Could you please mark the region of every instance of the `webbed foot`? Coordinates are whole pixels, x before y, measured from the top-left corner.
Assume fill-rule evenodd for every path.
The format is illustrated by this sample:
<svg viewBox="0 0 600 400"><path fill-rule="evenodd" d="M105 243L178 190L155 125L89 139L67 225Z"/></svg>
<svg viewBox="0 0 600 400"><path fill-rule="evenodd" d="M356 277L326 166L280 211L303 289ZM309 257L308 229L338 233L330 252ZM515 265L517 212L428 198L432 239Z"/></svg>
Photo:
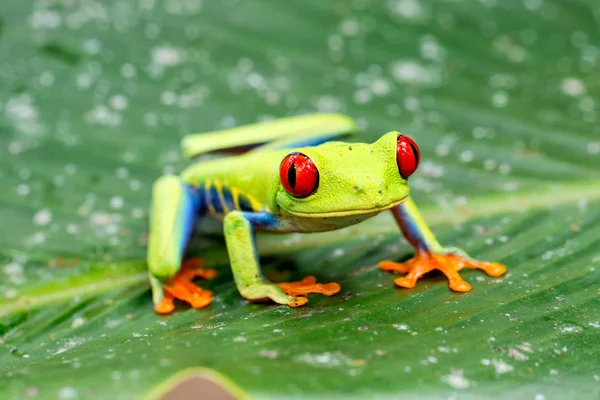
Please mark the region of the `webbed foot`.
<svg viewBox="0 0 600 400"><path fill-rule="evenodd" d="M294 297L298 300L302 299L301 304L295 305L289 305L293 307L304 305L308 300L304 296L311 294L322 294L326 296L331 296L337 294L341 289L339 283L333 283L321 284L316 282L316 278L312 276L306 276L303 280L295 282L283 282L275 284L287 294Z"/></svg>
<svg viewBox="0 0 600 400"><path fill-rule="evenodd" d="M305 296L309 294L323 294L327 296L332 296L340 291L340 285L336 283L320 284L316 282L316 277L308 276L301 281L295 282L267 283L254 284L243 290L242 295L247 299L253 301L264 301L270 299L279 304L283 304L292 307L299 307L304 305L309 301Z"/></svg>
<svg viewBox="0 0 600 400"><path fill-rule="evenodd" d="M202 260L198 259L193 259L185 261L180 271L171 279L163 283L163 297L161 301L155 305L155 312L162 314L167 314L172 312L174 308L173 300L178 299L188 303L194 308L202 308L208 306L212 300L212 292L201 288L194 284L193 280L198 277L208 280L212 279L217 275L217 271L213 269L207 269L201 268L202 264Z"/></svg>
<svg viewBox="0 0 600 400"><path fill-rule="evenodd" d="M403 263L399 263L390 261L384 261L380 262L379 267L381 270L408 274L395 280L397 286L405 288L413 288L416 284L417 280L430 271L437 270L441 271L448 279L450 289L457 292L469 292L471 289L471 285L462 279L458 271L465 267L473 269L482 269L488 276L497 277L503 275L507 269L504 265L499 263L483 262L472 259L461 251L453 249L447 252L438 253L423 251L417 251L415 257Z"/></svg>

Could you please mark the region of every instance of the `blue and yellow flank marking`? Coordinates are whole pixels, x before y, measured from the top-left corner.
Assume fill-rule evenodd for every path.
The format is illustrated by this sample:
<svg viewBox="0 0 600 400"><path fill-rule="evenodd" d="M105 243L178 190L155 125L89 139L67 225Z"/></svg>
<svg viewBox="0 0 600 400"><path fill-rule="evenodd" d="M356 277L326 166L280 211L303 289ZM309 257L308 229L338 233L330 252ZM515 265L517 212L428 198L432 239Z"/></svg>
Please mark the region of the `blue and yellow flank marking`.
<svg viewBox="0 0 600 400"><path fill-rule="evenodd" d="M263 210L260 203L250 195L244 193L238 189L230 187L218 181L207 180L200 184L200 191L209 213L215 216L223 216L230 212L235 210L239 211L256 212Z"/></svg>

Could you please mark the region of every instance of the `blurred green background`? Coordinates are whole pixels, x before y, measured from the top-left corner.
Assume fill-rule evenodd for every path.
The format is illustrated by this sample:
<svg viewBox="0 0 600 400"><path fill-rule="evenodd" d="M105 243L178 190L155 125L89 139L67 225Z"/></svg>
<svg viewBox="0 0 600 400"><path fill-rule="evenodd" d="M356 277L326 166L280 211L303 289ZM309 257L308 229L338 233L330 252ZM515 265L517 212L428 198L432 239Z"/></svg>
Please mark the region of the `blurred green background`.
<svg viewBox="0 0 600 400"><path fill-rule="evenodd" d="M253 398L327 397L564 399L600 397L600 299L600 132L597 103L600 92L600 3L590 0L341 1L81 0L4 0L0 5L0 191L0 398L127 399L145 397L167 378L187 368L208 367L222 373ZM505 262L510 270L501 280L465 270L474 291L465 295L451 293L442 277L433 273L411 290L395 290L392 276L376 270L379 259L406 259L412 253L387 215L338 234L267 237L260 242L268 275L277 279L312 275L341 282L343 294L332 298L312 297L307 307L299 309L245 303L234 288L223 248L218 242L201 254L223 272L207 286L216 293L213 306L200 311L180 307L172 317L154 315L145 274L144 257L151 184L160 174L179 171L184 165L177 146L183 134L315 111L348 113L359 121L358 140L370 141L393 129L411 135L420 146L424 163L411 179L414 196L442 243L462 247L478 258Z"/></svg>

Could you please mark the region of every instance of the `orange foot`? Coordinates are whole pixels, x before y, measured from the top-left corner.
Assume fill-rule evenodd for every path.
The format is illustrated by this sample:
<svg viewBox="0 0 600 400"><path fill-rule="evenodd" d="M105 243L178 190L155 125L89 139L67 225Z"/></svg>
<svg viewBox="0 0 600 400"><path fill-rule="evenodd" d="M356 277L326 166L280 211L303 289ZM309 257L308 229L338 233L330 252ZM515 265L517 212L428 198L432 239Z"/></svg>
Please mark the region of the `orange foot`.
<svg viewBox="0 0 600 400"><path fill-rule="evenodd" d="M275 284L278 286L287 294L295 297L295 302L288 305L292 307L298 307L307 303L308 301L305 296L309 294L322 294L326 296L331 296L337 294L341 289L339 283L332 283L324 284L316 283L316 278L312 276L307 276L302 281L296 282L283 282Z"/></svg>
<svg viewBox="0 0 600 400"><path fill-rule="evenodd" d="M405 288L413 288L416 284L417 280L427 273L433 270L438 270L445 274L449 282L450 289L459 292L469 292L472 288L467 282L462 279L458 272L464 267L468 267L472 269L482 269L488 276L497 277L503 275L507 268L502 264L476 261L466 256L450 253L442 254L423 251L417 251L415 257L408 261L403 263L384 261L380 262L379 267L381 270L402 273L406 273L406 276L395 280L396 285Z"/></svg>
<svg viewBox="0 0 600 400"><path fill-rule="evenodd" d="M213 279L217 275L217 271L213 269L205 269L201 268L203 262L199 259L191 259L184 262L181 269L178 274L163 284L164 292L164 296L160 304L155 306L155 312L162 314L167 314L172 312L174 308L173 300L178 299L187 302L194 308L202 308L208 306L212 300L212 292L201 288L197 286L193 283L193 279L200 277L207 280Z"/></svg>

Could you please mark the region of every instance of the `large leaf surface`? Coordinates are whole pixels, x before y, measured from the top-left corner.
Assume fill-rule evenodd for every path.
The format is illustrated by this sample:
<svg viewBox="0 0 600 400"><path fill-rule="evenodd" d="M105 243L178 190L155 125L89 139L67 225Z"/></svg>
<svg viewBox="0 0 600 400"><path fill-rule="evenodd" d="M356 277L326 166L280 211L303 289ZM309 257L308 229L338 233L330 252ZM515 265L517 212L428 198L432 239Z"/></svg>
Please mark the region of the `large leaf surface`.
<svg viewBox="0 0 600 400"><path fill-rule="evenodd" d="M254 397L315 397L377 394L385 397L478 398L495 395L510 398L593 398L599 396L600 274L600 133L597 122L600 7L591 1L495 1L429 2L413 0L333 2L214 1L174 0L166 1L4 1L0 7L0 226L2 344L0 397L77 398L134 398L150 393L169 377L187 368L208 367L220 372ZM413 193L442 242L462 247L479 258L506 262L510 273L498 280L473 272L462 273L475 289L466 296L450 292L441 276L429 276L410 291L394 289L393 278L376 269L379 259L409 257L412 249L400 239L392 220L386 214L346 231L319 235L264 236L259 243L269 275L277 280L309 274L341 282L344 294L331 298L311 298L308 307L297 309L244 303L235 291L223 249L218 245L202 253L210 264L223 267L221 275L207 286L217 293L212 307L202 310L179 309L172 317L154 315L144 272L145 230L151 183L159 174L183 168L177 145L182 134L314 110L346 112L359 120L359 139L369 141L394 128L409 134L419 143L425 161L412 180Z"/></svg>

